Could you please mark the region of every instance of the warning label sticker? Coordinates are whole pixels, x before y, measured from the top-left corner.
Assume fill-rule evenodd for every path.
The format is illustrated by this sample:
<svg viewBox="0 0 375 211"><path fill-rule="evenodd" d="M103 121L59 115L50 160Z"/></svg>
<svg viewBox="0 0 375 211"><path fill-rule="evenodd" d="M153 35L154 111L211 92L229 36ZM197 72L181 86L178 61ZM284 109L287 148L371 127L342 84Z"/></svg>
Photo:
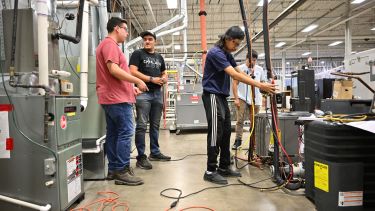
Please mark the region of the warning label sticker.
<svg viewBox="0 0 375 211"><path fill-rule="evenodd" d="M340 207L358 206L362 206L363 204L363 191L351 191L347 192L339 192L338 205Z"/></svg>
<svg viewBox="0 0 375 211"><path fill-rule="evenodd" d="M329 192L329 166L325 164L315 161L314 162L314 186L326 192Z"/></svg>
<svg viewBox="0 0 375 211"><path fill-rule="evenodd" d="M7 147L7 140L9 137L9 127L8 116L8 112L0 111L0 158L10 158L10 152Z"/></svg>

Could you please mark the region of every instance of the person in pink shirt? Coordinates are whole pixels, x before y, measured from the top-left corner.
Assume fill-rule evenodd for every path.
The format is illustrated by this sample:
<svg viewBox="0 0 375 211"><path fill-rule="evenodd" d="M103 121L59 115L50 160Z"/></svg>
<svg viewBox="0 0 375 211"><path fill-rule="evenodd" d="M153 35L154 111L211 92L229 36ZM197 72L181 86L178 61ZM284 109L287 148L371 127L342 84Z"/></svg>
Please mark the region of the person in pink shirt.
<svg viewBox="0 0 375 211"><path fill-rule="evenodd" d="M114 179L116 185L139 185L143 184L143 180L135 175L130 165L131 139L134 133L132 106L135 101L135 96L148 89L145 83L141 80L131 75L126 59L119 47L119 44L124 42L128 36L127 25L127 21L117 17L112 17L107 24L108 35L98 46L96 50L96 89L99 103L103 107L105 114L107 126L105 150L108 160L108 174L107 179Z"/></svg>

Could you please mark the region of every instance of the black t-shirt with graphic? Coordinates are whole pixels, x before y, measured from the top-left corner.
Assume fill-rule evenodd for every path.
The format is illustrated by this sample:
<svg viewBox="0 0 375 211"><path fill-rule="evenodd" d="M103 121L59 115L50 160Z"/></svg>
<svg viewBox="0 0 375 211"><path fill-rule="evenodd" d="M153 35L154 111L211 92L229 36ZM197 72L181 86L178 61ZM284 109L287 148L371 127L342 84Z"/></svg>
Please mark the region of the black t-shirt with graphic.
<svg viewBox="0 0 375 211"><path fill-rule="evenodd" d="M166 69L165 64L163 57L159 54L155 52L156 53L149 53L145 50L143 49L139 49L135 51L134 51L130 58L129 65L133 65L138 67L138 71L145 75L155 77L160 77L161 75L165 70ZM158 85L151 82L146 82L146 84L150 91L161 88L162 87Z"/></svg>

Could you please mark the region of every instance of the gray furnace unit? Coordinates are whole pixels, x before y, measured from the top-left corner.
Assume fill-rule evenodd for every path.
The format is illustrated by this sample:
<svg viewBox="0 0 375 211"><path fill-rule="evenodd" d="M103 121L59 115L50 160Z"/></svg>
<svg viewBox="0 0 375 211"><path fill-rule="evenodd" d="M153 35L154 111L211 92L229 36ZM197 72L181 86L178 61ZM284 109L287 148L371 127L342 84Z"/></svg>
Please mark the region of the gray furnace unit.
<svg viewBox="0 0 375 211"><path fill-rule="evenodd" d="M1 171L0 178L0 195L46 207L50 206L50 210L65 210L78 200L83 198L84 194L83 190L82 153L80 111L80 97L53 96L49 96L47 100L48 114L49 119L47 128L48 136L48 140L44 140L44 130L45 100L44 96L11 95L12 105L6 96L0 96L0 131L1 129L0 138L6 137L7 143L7 149L0 149L0 167ZM4 201L0 199L0 210L18 211L33 210L28 208ZM24 137L19 130L20 130L29 138ZM40 145L32 144L30 139ZM14 119L11 113L15 114Z"/></svg>

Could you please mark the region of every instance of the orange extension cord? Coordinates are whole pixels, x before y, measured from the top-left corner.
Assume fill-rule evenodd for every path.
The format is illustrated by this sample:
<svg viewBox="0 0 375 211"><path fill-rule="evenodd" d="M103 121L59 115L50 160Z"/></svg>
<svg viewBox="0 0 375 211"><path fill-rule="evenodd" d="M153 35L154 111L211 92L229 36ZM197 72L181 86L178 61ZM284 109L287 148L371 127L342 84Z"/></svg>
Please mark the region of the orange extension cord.
<svg viewBox="0 0 375 211"><path fill-rule="evenodd" d="M95 210L102 211L105 207L111 205L109 204L113 204L111 208L112 211L113 211L118 207L125 207L123 208L127 211L129 210L129 206L127 202L120 202L116 200L118 200L120 196L116 193L111 191L100 191L102 192L97 192L98 195L108 195L108 197L104 198L100 198L82 207L74 208L75 209L70 209L70 211L91 211L90 207L96 204L99 204L100 202L100 207ZM114 197L110 197L110 195L114 195Z"/></svg>

